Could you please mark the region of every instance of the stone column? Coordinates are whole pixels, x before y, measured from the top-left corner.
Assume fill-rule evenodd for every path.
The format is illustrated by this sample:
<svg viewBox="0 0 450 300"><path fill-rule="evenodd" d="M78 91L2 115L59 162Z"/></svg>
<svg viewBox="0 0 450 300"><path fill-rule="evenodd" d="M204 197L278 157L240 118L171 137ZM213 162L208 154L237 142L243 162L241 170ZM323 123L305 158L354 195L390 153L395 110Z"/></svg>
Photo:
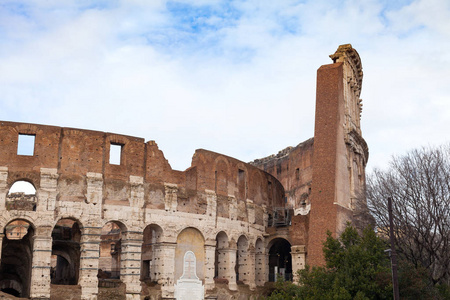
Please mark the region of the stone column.
<svg viewBox="0 0 450 300"><path fill-rule="evenodd" d="M40 181L39 198L36 209L38 211L55 211L57 194L58 194L57 189L57 181L59 176L56 168L40 168L41 176Z"/></svg>
<svg viewBox="0 0 450 300"><path fill-rule="evenodd" d="M263 286L266 281L267 281L268 275L268 271L266 259L266 254L260 252L255 254L255 270L256 274L255 275L256 285L259 286Z"/></svg>
<svg viewBox="0 0 450 300"><path fill-rule="evenodd" d="M249 266L250 264L249 249L239 249L239 246L238 248L238 267L239 281L241 281L245 284L249 284L250 275L249 273L250 269Z"/></svg>
<svg viewBox="0 0 450 300"><path fill-rule="evenodd" d="M214 280L215 264L215 249L216 249L215 245L211 244L209 245L205 244L205 268L206 266L205 273L205 290L210 290L214 288L215 286Z"/></svg>
<svg viewBox="0 0 450 300"><path fill-rule="evenodd" d="M253 200L247 199L246 201L247 205L248 219L248 223L251 224L255 224L256 219L255 216L255 206L253 202Z"/></svg>
<svg viewBox="0 0 450 300"><path fill-rule="evenodd" d="M164 183L165 189L165 210L168 211L176 212L177 208L177 198L178 186L175 184L168 183Z"/></svg>
<svg viewBox="0 0 450 300"><path fill-rule="evenodd" d="M92 226L85 226L83 229L80 245L81 249L79 278L78 283L81 287L81 300L92 300L97 299L98 289L98 278L97 278L99 262L99 252L101 231L102 227Z"/></svg>
<svg viewBox="0 0 450 300"><path fill-rule="evenodd" d="M162 294L162 298L173 298L174 294L175 260L175 255L176 243L169 243L165 242L160 244L158 249L159 253L159 270L160 274L157 281L161 286Z"/></svg>
<svg viewBox="0 0 450 300"><path fill-rule="evenodd" d="M95 205L100 204L102 203L103 191L103 176L101 173L87 172L86 176L87 184L86 203Z"/></svg>
<svg viewBox="0 0 450 300"><path fill-rule="evenodd" d="M305 268L306 250L306 249L305 245L297 245L295 246L291 246L292 267L293 277L293 282L296 283L298 282L298 275L297 271Z"/></svg>
<svg viewBox="0 0 450 300"><path fill-rule="evenodd" d="M50 299L50 272L52 245L51 231L52 231L51 227L36 227L36 233L33 237L33 251L32 264L31 279L30 298L35 299Z"/></svg>
<svg viewBox="0 0 450 300"><path fill-rule="evenodd" d="M152 254L151 259L152 257L152 263L150 267L150 275L151 281L158 282L161 276L161 273L160 266L162 262L161 255L162 252L160 243L157 243L152 246Z"/></svg>
<svg viewBox="0 0 450 300"><path fill-rule="evenodd" d="M130 206L133 207L139 208L141 209L144 205L144 188L143 184L144 180L143 177L130 175Z"/></svg>
<svg viewBox="0 0 450 300"><path fill-rule="evenodd" d="M136 231L127 231L125 235L125 239L122 239L121 250L121 260L120 277L126 285L126 300L140 300L141 284L140 280L141 260L141 254L143 238L143 233Z"/></svg>
<svg viewBox="0 0 450 300"><path fill-rule="evenodd" d="M246 272L245 270L246 276L247 282L246 282L251 290L255 290L256 288L255 275L255 249L251 246L248 251L247 258L247 265Z"/></svg>
<svg viewBox="0 0 450 300"><path fill-rule="evenodd" d="M236 253L237 249L235 247L221 250L225 255L226 259L225 258L226 269L224 272L225 274L225 278L229 281L228 286L230 290L237 290L236 275L235 267L236 263Z"/></svg>
<svg viewBox="0 0 450 300"><path fill-rule="evenodd" d="M267 252L265 255L265 266L266 270L264 280L265 282L269 282L269 268L270 270L269 265L269 255Z"/></svg>
<svg viewBox="0 0 450 300"><path fill-rule="evenodd" d="M227 252L222 248L223 249L218 249L218 264L217 262L218 270L218 278L226 278L227 274Z"/></svg>
<svg viewBox="0 0 450 300"><path fill-rule="evenodd" d="M207 210L206 215L212 218L212 219L216 219L217 203L217 196L215 192L216 191L208 190L206 189L205 191L207 199Z"/></svg>
<svg viewBox="0 0 450 300"><path fill-rule="evenodd" d="M6 206L6 200L7 192L8 192L6 188L7 188L7 182L8 172L8 168L6 167L1 166L0 169L0 209L2 210L6 209L5 204Z"/></svg>
<svg viewBox="0 0 450 300"><path fill-rule="evenodd" d="M229 218L232 220L237 220L237 202L236 198L232 195L228 195L229 211Z"/></svg>
<svg viewBox="0 0 450 300"><path fill-rule="evenodd" d="M0 233L0 265L1 263L2 247L3 246L2 242L3 244L4 233Z"/></svg>

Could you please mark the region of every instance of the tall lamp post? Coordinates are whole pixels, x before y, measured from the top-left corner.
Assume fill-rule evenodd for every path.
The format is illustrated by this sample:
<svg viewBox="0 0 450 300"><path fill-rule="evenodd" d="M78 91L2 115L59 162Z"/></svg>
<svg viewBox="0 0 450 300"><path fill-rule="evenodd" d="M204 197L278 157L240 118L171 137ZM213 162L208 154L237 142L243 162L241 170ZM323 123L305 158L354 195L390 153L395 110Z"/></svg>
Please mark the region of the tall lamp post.
<svg viewBox="0 0 450 300"><path fill-rule="evenodd" d="M393 286L394 300L398 300L400 299L399 294L398 282L397 265L397 256L395 248L395 240L393 226L392 202L392 198L390 196L388 199L388 204L390 235L390 243L391 247L390 256L391 260L392 276Z"/></svg>

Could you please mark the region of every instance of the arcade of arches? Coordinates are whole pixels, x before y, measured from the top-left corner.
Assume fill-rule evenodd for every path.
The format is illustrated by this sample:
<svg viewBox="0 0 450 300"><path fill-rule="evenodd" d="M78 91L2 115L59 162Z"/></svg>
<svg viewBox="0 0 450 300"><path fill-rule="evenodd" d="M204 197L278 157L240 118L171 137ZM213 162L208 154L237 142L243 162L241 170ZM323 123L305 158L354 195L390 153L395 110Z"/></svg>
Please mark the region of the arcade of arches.
<svg viewBox="0 0 450 300"><path fill-rule="evenodd" d="M291 280L292 270L291 244L283 238L273 238L266 247L261 236L254 241L250 240L244 235L229 238L225 231L218 232L213 242L205 240L204 233L193 227L187 227L180 231L174 242L164 234L162 227L156 224L149 224L141 233L133 232L133 239L129 238L130 233L124 224L116 221L106 222L100 232L99 239L97 278L100 286L110 279L119 279L128 285L134 284L128 273L130 269L140 269L140 281L160 283L180 278L183 270L183 257L187 251L192 251L196 258L196 274L206 288L213 288L216 281L228 283L229 290L236 290L239 285L248 285L252 290L266 282L276 280L277 276L283 276L287 279ZM33 260L48 260L50 267L51 283L55 285L81 285L79 278L83 263L89 250L81 241L85 239L86 228L79 222L71 218L59 219L51 231L51 236L47 237L48 250L44 251L45 246L35 244L45 238L35 236L36 227L31 222L21 219L12 220L4 229L3 234L0 273L0 287L2 291L18 297L30 297L31 281L36 275ZM32 249L41 248L39 253ZM170 273L174 277L167 277Z"/></svg>

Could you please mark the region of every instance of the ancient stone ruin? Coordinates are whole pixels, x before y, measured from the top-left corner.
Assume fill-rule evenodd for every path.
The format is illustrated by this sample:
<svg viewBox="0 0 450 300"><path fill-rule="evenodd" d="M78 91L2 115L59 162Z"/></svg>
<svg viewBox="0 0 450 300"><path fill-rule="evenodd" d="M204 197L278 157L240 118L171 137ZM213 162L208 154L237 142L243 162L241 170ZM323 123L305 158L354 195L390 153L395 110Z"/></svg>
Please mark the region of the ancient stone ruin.
<svg viewBox="0 0 450 300"><path fill-rule="evenodd" d="M265 284L281 277L292 281L296 276L296 271L308 265L323 265L322 245L328 229L337 235L348 221L354 220L359 208L364 206L365 168L369 152L360 130L362 69L358 53L349 45L342 45L331 57L334 63L318 68L315 126L314 137L294 147L287 148L274 155L248 163L217 153L201 149L193 155L191 167L184 171L173 170L154 141L146 142L141 138L88 130L0 121L0 241L1 245L0 276L0 291L16 296L37 299L49 299L59 286L77 286L80 299L96 299L100 289L122 286L127 299L175 299L186 299L185 290L192 290L192 298L229 299L234 295L257 295ZM31 190L20 190L20 183L30 184ZM23 150L22 140L32 141Z"/></svg>

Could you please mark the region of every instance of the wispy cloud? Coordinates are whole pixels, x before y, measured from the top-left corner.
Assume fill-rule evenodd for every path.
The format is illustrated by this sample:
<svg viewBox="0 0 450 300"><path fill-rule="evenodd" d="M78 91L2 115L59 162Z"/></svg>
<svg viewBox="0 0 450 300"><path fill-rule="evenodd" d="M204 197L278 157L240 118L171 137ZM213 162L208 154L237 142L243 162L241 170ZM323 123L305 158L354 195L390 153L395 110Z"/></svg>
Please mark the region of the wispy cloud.
<svg viewBox="0 0 450 300"><path fill-rule="evenodd" d="M313 136L316 68L331 61L327 58L340 44L351 43L360 53L365 74L362 95L364 105L362 129L371 151L370 166L383 166L392 154L417 146L448 141L446 130L450 124L450 88L447 81L450 76L450 4L445 0L390 1L384 0L346 1L209 1L11 1L0 4L0 119L86 128L134 135L156 140L173 166L178 169L186 168L195 149L200 147L224 153L246 161L273 153L289 145L294 145Z"/></svg>

